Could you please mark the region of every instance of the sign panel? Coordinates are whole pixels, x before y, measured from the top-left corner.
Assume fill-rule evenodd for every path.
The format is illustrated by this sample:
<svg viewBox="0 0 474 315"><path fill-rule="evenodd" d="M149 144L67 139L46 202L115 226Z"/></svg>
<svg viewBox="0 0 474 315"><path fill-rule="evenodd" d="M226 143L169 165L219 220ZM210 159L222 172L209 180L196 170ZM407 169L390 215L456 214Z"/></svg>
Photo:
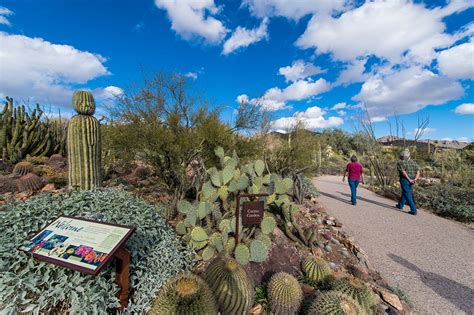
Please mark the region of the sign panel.
<svg viewBox="0 0 474 315"><path fill-rule="evenodd" d="M102 270L113 257L115 253L126 241L134 231L133 227L124 226L94 221L80 218L65 216L60 216L29 240L27 244L21 247L20 250L32 254L35 258L85 273L95 275Z"/></svg>
<svg viewBox="0 0 474 315"><path fill-rule="evenodd" d="M242 213L242 224L245 225L256 225L260 224L263 218L264 208L264 201L253 201L249 202L244 202L242 208L243 208Z"/></svg>

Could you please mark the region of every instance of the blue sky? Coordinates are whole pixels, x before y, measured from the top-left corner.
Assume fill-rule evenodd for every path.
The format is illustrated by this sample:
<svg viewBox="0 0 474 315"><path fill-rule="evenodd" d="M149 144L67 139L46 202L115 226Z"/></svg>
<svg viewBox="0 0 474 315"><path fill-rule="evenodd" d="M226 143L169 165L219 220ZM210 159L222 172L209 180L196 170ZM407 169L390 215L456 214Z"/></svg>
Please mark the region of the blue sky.
<svg viewBox="0 0 474 315"><path fill-rule="evenodd" d="M202 90L215 106L224 105L223 119L230 120L239 100L253 102L271 111L275 129L286 129L301 119L309 129L333 128L338 127L352 132L357 117L367 108L373 118L378 136L388 134L387 120L398 114L409 133L417 128L417 115L429 116L431 122L424 138L473 140L474 136L474 93L471 88L474 77L474 0L440 1L411 1L279 0L242 0L222 1L214 0L66 1L0 0L0 96L8 95L20 100L50 105L53 111L70 112L72 91L77 88L87 88L93 91L99 104L118 94L131 83L141 79L142 69L174 71L188 75L198 89Z"/></svg>

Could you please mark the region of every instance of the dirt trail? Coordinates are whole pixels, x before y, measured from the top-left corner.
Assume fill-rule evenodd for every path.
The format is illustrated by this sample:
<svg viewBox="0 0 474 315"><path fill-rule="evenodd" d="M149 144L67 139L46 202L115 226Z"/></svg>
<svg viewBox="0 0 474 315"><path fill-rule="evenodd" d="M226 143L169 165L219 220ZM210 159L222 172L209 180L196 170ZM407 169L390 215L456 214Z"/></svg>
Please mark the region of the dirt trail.
<svg viewBox="0 0 474 315"><path fill-rule="evenodd" d="M424 211L419 211L416 217L395 209L395 201L380 196L359 186L358 193L358 203L356 207L349 204L350 192L348 184L341 181L342 176L323 176L313 180L321 195L318 199L328 212L342 222L345 230L353 235L355 239L367 253L371 264L387 279L392 286L398 286L407 292L413 301L416 309L421 314L474 314L474 231L459 224ZM406 205L405 212L409 210Z"/></svg>

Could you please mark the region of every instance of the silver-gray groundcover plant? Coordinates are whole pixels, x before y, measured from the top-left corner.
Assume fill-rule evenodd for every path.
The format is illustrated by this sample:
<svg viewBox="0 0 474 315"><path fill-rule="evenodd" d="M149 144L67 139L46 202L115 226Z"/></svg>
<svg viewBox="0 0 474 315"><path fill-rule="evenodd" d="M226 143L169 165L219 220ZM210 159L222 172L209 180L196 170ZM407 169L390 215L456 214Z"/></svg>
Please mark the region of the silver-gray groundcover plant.
<svg viewBox="0 0 474 315"><path fill-rule="evenodd" d="M67 215L132 226L136 227L136 231L126 244L126 249L131 253L130 277L131 299L126 313L145 313L160 289L169 278L184 270L189 270L194 264L194 253L183 245L174 231L159 214L164 206L156 207L126 192L109 189L102 190L75 192L57 196L43 194L35 197L25 203L12 202L0 208L0 313L12 313L29 311L35 313L79 313L98 314L107 313L107 309L119 306L116 296L118 289L115 283L115 271L113 263L95 277L43 262L36 261L17 249L29 237L31 232L39 230L59 215Z"/></svg>

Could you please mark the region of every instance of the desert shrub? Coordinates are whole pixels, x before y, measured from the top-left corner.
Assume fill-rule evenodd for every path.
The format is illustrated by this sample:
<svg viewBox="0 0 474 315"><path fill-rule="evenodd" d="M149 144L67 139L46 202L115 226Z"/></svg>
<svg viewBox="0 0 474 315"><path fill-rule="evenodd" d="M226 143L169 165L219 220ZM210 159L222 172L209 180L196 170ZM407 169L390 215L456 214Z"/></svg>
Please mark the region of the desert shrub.
<svg viewBox="0 0 474 315"><path fill-rule="evenodd" d="M439 215L455 219L462 222L474 222L474 201L472 198L474 192L472 188L468 188L458 187L446 184L433 184L424 186L420 185L416 185L413 190L414 194L415 202L417 206L433 212ZM400 188L392 186L385 188L379 192L387 197L398 200L400 195Z"/></svg>
<svg viewBox="0 0 474 315"><path fill-rule="evenodd" d="M460 221L469 222L474 222L474 200L472 197L474 194L474 189L470 188L457 187L444 184L434 184L436 185L422 186L415 187L414 192L415 201L423 208L429 209L438 214L444 216L456 219Z"/></svg>
<svg viewBox="0 0 474 315"><path fill-rule="evenodd" d="M152 300L169 278L192 266L194 254L183 246L175 233L159 214L155 207L125 192L109 189L90 192L77 192L56 196L43 194L31 199L25 203L9 203L0 210L0 274L0 312L12 313L22 311L32 311L38 313L75 313L106 314L108 309L118 306L116 295L118 289L115 283L115 269L112 265L107 267L97 276L83 275L77 272L33 259L16 249L35 231L39 230L59 215L68 215L132 226L136 227L136 231L126 244L126 248L131 254L130 276L131 296L128 311L137 314L141 314L151 307Z"/></svg>

